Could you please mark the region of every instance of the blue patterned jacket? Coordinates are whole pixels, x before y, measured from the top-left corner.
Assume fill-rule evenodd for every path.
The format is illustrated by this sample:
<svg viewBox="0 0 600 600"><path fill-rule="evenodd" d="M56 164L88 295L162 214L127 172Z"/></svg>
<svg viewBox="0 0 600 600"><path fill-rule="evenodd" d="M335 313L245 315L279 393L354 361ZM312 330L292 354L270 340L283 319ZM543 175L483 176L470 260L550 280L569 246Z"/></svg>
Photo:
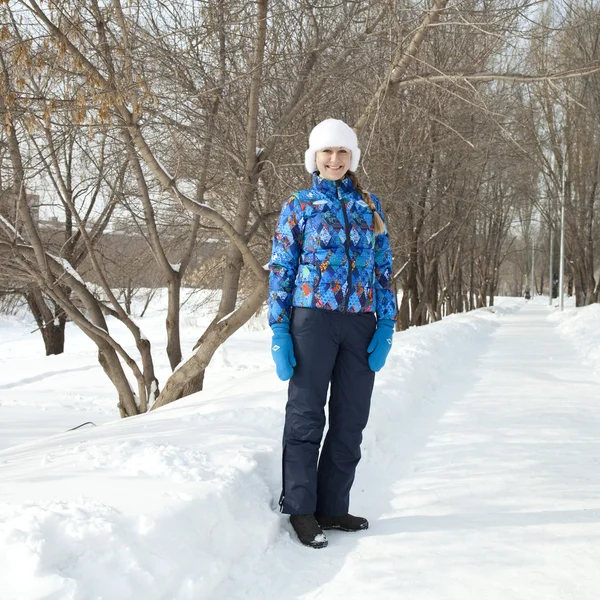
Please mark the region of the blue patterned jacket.
<svg viewBox="0 0 600 600"><path fill-rule="evenodd" d="M376 312L378 319L396 319L396 299L391 285L392 259L388 234L374 235L373 213L347 176L336 183L314 175L312 188L294 193L284 203L275 232L270 263L269 323L289 322L291 307L317 308L345 312ZM377 211L383 218L379 199L371 195Z"/></svg>

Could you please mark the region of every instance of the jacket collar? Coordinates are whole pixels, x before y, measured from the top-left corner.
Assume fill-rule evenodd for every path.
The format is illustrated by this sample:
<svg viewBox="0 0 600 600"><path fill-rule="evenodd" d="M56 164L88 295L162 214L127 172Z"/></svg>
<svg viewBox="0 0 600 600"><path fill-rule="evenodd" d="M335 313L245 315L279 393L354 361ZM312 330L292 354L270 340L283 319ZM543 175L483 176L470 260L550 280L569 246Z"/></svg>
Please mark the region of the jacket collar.
<svg viewBox="0 0 600 600"><path fill-rule="evenodd" d="M338 188L344 193L348 193L354 191L354 187L350 178L346 176L342 179L337 181L330 181L321 177L315 172L312 176L312 185L313 189L318 191L327 195L337 196Z"/></svg>

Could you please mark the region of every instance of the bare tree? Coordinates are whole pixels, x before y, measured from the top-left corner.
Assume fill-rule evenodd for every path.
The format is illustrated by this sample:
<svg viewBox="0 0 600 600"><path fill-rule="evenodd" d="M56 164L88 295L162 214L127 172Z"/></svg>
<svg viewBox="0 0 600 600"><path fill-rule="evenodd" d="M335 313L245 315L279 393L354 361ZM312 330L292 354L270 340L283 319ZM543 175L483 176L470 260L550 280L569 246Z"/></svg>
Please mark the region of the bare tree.
<svg viewBox="0 0 600 600"><path fill-rule="evenodd" d="M3 251L96 342L119 393L124 415L162 405L202 388L204 373L216 349L260 308L266 299L270 232L282 198L303 185L298 148L315 122L334 114L356 125L364 152L364 180L383 197L396 258L401 262L394 279L402 291L400 327L430 322L452 312L493 303L501 266L511 245L510 224L515 211L536 205L530 182L540 171L523 139L539 138L530 131L526 137L520 115L533 107L514 91L525 84L536 89L567 88L571 137L566 158L571 176L589 171L584 122L575 108L582 103L583 91L600 70L595 54L581 51L558 61L523 61L524 50L542 38L526 0L469 1L455 5L435 0L425 9L409 0L356 2L317 7L301 0L256 1L222 0L167 5L141 2L57 0L50 5L35 0L9 1L0 9L7 18L1 41L12 57L4 69L2 114L7 128L13 190L21 223L4 224ZM174 371L159 393L149 345L114 293L114 283L85 210L94 195L104 200L105 220L126 212L146 241L169 296L167 323L169 361ZM221 300L216 316L197 342L193 356L182 365L179 332L180 289L202 231L214 234L222 244ZM56 261L40 236L24 201L36 168L44 172L73 229ZM102 310L125 322L143 357L139 365L110 337ZM575 226L590 218L590 198L595 196L594 178L569 182L569 202L588 203ZM72 164L86 156L93 174L87 183L72 175ZM590 287L592 263L580 260L576 271L577 285ZM138 394L128 393L122 360L138 382ZM95 296L77 273L82 270L103 292ZM70 299L70 293L86 306L86 314ZM172 245L173 231L178 231L179 244ZM588 241L583 254L593 251Z"/></svg>

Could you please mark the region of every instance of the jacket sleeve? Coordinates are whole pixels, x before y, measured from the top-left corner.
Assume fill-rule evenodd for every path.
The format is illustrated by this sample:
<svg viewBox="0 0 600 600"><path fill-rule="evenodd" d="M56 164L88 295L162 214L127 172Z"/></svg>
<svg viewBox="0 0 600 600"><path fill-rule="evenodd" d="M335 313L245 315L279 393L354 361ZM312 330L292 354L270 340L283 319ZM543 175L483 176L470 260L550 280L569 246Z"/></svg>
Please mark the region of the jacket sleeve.
<svg viewBox="0 0 600 600"><path fill-rule="evenodd" d="M375 239L375 292L376 312L378 320L385 319L397 320L397 305L392 283L393 270L392 269L392 256L389 238L386 225L385 233L377 235ZM375 195L371 194L376 210L385 222L380 201Z"/></svg>
<svg viewBox="0 0 600 600"><path fill-rule="evenodd" d="M269 278L269 294L268 301L269 313L268 320L270 325L279 322L289 323L292 299L302 246L304 230L304 218L302 209L296 193L285 200L276 228L273 240L271 258L269 264L270 273Z"/></svg>

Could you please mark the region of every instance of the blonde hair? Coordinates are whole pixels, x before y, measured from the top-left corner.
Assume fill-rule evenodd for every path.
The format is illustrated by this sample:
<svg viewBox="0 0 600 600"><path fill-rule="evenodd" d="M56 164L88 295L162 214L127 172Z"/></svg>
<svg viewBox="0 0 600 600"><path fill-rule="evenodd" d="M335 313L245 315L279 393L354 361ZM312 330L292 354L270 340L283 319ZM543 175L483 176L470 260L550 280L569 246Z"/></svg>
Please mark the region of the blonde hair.
<svg viewBox="0 0 600 600"><path fill-rule="evenodd" d="M355 173L348 170L347 175L350 179L354 187L359 193L372 211L374 216L374 231L377 236L386 232L386 226L381 216L377 210L373 201L369 193L362 188Z"/></svg>

